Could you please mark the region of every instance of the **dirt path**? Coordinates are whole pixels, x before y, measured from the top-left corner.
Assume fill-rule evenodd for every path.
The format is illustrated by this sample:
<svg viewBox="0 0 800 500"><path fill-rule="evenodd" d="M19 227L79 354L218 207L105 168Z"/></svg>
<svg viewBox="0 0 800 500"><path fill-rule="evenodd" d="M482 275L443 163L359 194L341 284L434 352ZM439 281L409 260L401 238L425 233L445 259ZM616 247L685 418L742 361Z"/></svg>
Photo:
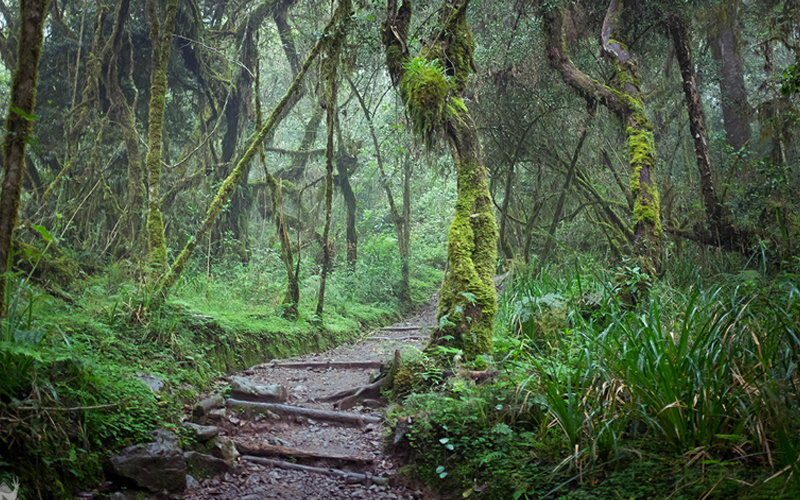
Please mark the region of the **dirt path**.
<svg viewBox="0 0 800 500"><path fill-rule="evenodd" d="M354 344L344 345L324 353L307 355L256 366L240 374L257 384L281 384L288 391L287 406L250 404L228 400L226 414L211 422L220 428L220 433L232 439L242 454L235 473L201 480L198 487L187 489L189 499L239 499L246 500L269 499L415 499L423 497L421 492L410 489L397 480L398 464L383 453L382 411L387 402L375 394L331 402L325 400L337 392L370 384L370 375L375 374L380 363L392 359L396 351L411 347L422 348L427 341L430 330L435 323L435 299L406 321L369 333ZM329 415L323 412L309 416L300 414L302 408L335 412Z"/></svg>

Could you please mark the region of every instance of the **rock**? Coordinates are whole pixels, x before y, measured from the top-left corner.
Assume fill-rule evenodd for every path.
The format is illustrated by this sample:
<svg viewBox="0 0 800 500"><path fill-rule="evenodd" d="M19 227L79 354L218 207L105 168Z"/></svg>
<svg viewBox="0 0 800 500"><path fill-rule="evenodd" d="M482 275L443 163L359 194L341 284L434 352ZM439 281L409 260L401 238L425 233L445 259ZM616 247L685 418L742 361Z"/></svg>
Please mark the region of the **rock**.
<svg viewBox="0 0 800 500"><path fill-rule="evenodd" d="M223 419L227 417L227 412L225 408L218 408L212 410L208 412L207 416L211 418L219 419Z"/></svg>
<svg viewBox="0 0 800 500"><path fill-rule="evenodd" d="M224 460L213 456L204 454L197 452L190 451L184 453L184 457L187 469L189 473L196 477L210 477L219 474L224 474L233 472L233 467Z"/></svg>
<svg viewBox="0 0 800 500"><path fill-rule="evenodd" d="M373 409L377 409L382 407L383 405L380 400L372 399L364 399L362 402L363 406L367 408Z"/></svg>
<svg viewBox="0 0 800 500"><path fill-rule="evenodd" d="M113 473L122 478L132 481L138 486L154 492L167 491L182 491L186 485L186 470L183 454L178 446L178 438L175 434L162 430L157 430L150 433L155 442L127 447L118 455L110 458Z"/></svg>
<svg viewBox="0 0 800 500"><path fill-rule="evenodd" d="M206 442L219 434L219 428L215 426L208 426L200 425L190 422L183 422L183 427L189 430L199 443Z"/></svg>
<svg viewBox="0 0 800 500"><path fill-rule="evenodd" d="M231 376L230 381L233 398L247 401L271 403L281 403L286 401L287 397L287 392L284 386L278 384L270 385L257 385L247 378L238 376Z"/></svg>
<svg viewBox="0 0 800 500"><path fill-rule="evenodd" d="M224 398L219 393L212 396L197 403L197 404L193 410L192 417L192 421L201 425L205 423L206 419L213 410L222 406L224 402Z"/></svg>
<svg viewBox="0 0 800 500"><path fill-rule="evenodd" d="M198 488L200 487L200 483L192 476L191 475L187 475L186 477L186 481L187 489L193 489Z"/></svg>
<svg viewBox="0 0 800 500"><path fill-rule="evenodd" d="M141 381L155 393L161 392L165 386L165 382L163 378L151 374L145 373L137 373L133 376L137 379Z"/></svg>
<svg viewBox="0 0 800 500"><path fill-rule="evenodd" d="M270 436L266 438L266 443L275 446L294 447L294 445L290 442L281 438L274 436Z"/></svg>
<svg viewBox="0 0 800 500"><path fill-rule="evenodd" d="M214 444L214 447L212 452L214 456L223 460L233 467L235 465L236 461L240 454L237 450L234 442L229 438L225 436L218 436Z"/></svg>

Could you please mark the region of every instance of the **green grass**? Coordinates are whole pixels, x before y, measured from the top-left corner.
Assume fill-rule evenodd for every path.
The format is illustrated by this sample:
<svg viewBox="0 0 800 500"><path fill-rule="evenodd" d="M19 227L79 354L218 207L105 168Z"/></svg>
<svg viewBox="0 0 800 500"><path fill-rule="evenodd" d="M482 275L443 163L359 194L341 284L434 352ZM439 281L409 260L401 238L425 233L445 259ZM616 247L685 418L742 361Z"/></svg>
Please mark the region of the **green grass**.
<svg viewBox="0 0 800 500"><path fill-rule="evenodd" d="M795 498L798 494L800 415L797 398L797 365L800 349L800 296L793 273L764 277L761 273L727 267L724 272L696 273L690 281L685 273L656 282L650 290L651 301L631 309L616 298L625 281L614 278L622 269L594 274L544 272L518 275L501 298L492 364L498 374L492 382L480 384L458 377L404 400L399 416L411 416L415 423L401 447L414 461L416 474L447 497L616 499L641 498Z"/></svg>

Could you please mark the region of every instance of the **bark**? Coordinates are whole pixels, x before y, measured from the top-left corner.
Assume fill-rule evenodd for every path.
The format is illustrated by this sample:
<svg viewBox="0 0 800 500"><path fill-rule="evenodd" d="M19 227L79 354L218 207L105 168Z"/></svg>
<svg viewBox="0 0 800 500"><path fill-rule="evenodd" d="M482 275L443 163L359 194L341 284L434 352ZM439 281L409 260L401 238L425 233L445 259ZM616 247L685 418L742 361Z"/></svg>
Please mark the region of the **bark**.
<svg viewBox="0 0 800 500"><path fill-rule="evenodd" d="M148 151L146 157L146 166L148 189L148 211L147 215L148 255L152 284L156 283L165 271L167 264L167 252L164 234L164 225L161 210L161 197L160 192L164 110L167 87L167 70L172 42L177 8L177 0L168 0L163 31L158 16L155 0L148 0L147 7L151 22L150 38L152 43L151 72L151 83L148 123Z"/></svg>
<svg viewBox="0 0 800 500"><path fill-rule="evenodd" d="M744 74L741 55L735 26L738 20L736 2L720 3L719 16L722 25L714 35L712 42L712 56L721 64L718 72L721 96L721 105L723 113L723 122L726 133L727 140L734 150L738 151L747 146L751 139L750 117L751 113L744 81Z"/></svg>
<svg viewBox="0 0 800 500"><path fill-rule="evenodd" d="M167 273L158 285L158 292L157 297L163 298L163 294L175 285L199 241L204 238L216 220L222 208L229 200L241 179L245 168L258 152L265 137L272 131L290 102L295 100L303 79L313 62L325 46L338 19L349 16L351 5L350 0L343 0L337 8L336 13L326 27L322 35L312 49L296 78L264 124L254 136L249 146L229 176L223 182L209 208L203 223L189 240Z"/></svg>
<svg viewBox="0 0 800 500"><path fill-rule="evenodd" d="M326 147L325 208L325 220L322 238L322 263L320 277L320 284L316 315L321 318L323 311L327 278L331 262L331 253L329 240L332 212L334 153L334 132L337 109L337 73L342 37L341 35L333 40L328 48L327 60L323 62L323 71L325 75L326 119L327 136Z"/></svg>
<svg viewBox="0 0 800 500"><path fill-rule="evenodd" d="M414 129L429 142L436 133L443 133L449 143L457 176L457 199L454 217L448 233L448 271L441 288L438 312L439 327L432 332L431 346L440 345L462 349L467 359L490 352L494 318L497 311L496 292L493 282L497 255L497 227L476 125L460 97L466 87L468 75L473 69L474 42L466 22L468 0L446 3L441 12L441 33L432 44L425 46L421 52L427 64L408 64L410 58L406 41L412 10L411 1L407 0L398 8L394 0L388 3L387 19L381 31L390 75L399 88ZM440 71L433 59L444 62Z"/></svg>
<svg viewBox="0 0 800 500"><path fill-rule="evenodd" d="M5 125L7 132L3 143L4 175L0 197L0 264L3 270L8 270L11 260L12 234L19 220L19 210L25 162L25 150L33 128L33 117L38 79L38 67L42 49L44 21L46 16L48 0L21 0L19 23L20 28L16 67L12 79L10 103ZM4 274L0 279L0 318L6 313L5 303L6 278Z"/></svg>

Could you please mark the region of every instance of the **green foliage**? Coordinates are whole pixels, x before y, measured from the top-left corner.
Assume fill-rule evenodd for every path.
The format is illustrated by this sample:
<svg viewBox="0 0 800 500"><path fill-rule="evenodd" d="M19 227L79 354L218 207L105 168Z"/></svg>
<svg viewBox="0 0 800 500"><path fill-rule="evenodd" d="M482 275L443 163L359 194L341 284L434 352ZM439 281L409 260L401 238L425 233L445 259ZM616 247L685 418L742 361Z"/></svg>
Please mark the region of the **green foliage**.
<svg viewBox="0 0 800 500"><path fill-rule="evenodd" d="M401 415L411 415L414 424L407 436L419 475L439 490L463 492L464 498L482 490L482 498L698 498L792 498L800 485L788 472L798 467L800 409L792 395L797 390L796 354L800 348L800 296L792 275L777 276L772 283L751 270L729 275L727 283L706 283L695 274L690 293L661 282L651 286L653 301L633 309L619 301L617 286L604 275L519 274L502 296L493 368L500 371L492 382L479 384L457 376L426 392L413 393L405 399ZM561 327L550 331L547 349L535 341L543 317L554 307L563 311ZM628 269L629 285L634 287L638 274ZM781 469L781 479L765 480Z"/></svg>

